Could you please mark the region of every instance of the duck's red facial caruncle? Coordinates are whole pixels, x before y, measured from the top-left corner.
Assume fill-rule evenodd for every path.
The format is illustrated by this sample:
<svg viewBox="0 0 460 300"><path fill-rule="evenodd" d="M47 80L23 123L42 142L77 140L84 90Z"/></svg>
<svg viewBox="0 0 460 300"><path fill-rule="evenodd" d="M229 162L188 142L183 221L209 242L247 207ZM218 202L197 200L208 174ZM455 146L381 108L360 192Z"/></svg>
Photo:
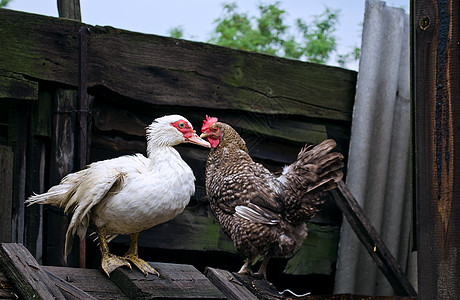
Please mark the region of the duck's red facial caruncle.
<svg viewBox="0 0 460 300"><path fill-rule="evenodd" d="M196 132L188 122L184 120L181 119L177 121L170 124L181 133L185 139L185 142L188 142L200 145L206 147L210 147L209 143L199 137L196 133Z"/></svg>

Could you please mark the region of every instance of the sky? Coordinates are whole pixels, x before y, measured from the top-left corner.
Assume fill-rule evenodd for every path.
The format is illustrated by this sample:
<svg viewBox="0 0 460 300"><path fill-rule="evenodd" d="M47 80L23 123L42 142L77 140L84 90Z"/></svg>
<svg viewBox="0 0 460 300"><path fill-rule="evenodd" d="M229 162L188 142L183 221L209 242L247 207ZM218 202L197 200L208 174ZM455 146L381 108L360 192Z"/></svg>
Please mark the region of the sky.
<svg viewBox="0 0 460 300"><path fill-rule="evenodd" d="M169 36L169 30L174 27L181 26L184 31L184 39L205 42L210 38L214 25L214 21L223 13L222 4L232 2L237 4L239 12L246 12L250 15L258 16L258 4L274 3L276 1L258 0L135 0L130 1L110 0L80 0L82 22L91 25L109 26L127 30L156 35ZM294 26L294 20L300 18L308 22L312 21L313 16L321 14L327 7L340 10L340 21L336 34L338 46L338 53L343 54L349 53L356 46L360 47L362 26L364 14L364 0L279 0L281 9L287 11L286 22L289 26ZM13 0L8 4L7 8L15 10L57 17L58 16L56 0ZM409 10L409 0L387 0L386 5L405 9L407 14ZM347 68L357 70L358 63L348 64ZM329 61L328 65L336 65L335 61Z"/></svg>

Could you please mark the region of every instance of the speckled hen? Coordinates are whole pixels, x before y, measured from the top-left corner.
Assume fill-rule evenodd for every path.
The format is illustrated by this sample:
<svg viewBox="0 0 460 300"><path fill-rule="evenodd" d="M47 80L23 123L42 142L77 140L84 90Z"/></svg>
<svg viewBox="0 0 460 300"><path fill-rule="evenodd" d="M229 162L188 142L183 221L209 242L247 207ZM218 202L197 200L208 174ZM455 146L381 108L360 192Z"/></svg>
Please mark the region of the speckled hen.
<svg viewBox="0 0 460 300"><path fill-rule="evenodd" d="M183 143L193 143L210 148L209 143L197 136L188 120L178 115L170 115L155 119L147 128L147 157L140 154L125 156L93 163L83 170L69 174L63 178L59 185L54 186L45 193L32 196L26 201L29 205L36 203L63 207L65 212L73 213L66 235L65 252L66 258L71 249L73 236L76 232L82 240L91 221L95 224L100 242L100 248L102 255L102 269L109 276L112 271L121 266L131 267L130 262L137 266L147 277L148 273L159 275L148 263L138 257L138 236L140 231L172 219L184 210L195 190L195 178L191 168L183 160L173 146ZM130 234L130 247L127 253L122 257L110 253L107 243L108 235Z"/></svg>
<svg viewBox="0 0 460 300"><path fill-rule="evenodd" d="M339 153L330 151L337 145L334 141L329 139L316 146L306 145L299 153L296 161L285 167L281 175L277 177L259 163L255 163L249 155L245 142L231 126L220 122L215 118L206 117L202 129L201 138L207 138L212 147L206 162L206 190L212 210L224 231L233 241L236 248L247 260L238 273L253 274L249 266L259 255L264 257L259 270L255 275L266 278L266 268L270 257L279 257L292 255L295 249L299 247L307 234L306 221L310 220L319 209L319 205L324 202L323 193L336 187L338 181L342 178L343 156Z"/></svg>

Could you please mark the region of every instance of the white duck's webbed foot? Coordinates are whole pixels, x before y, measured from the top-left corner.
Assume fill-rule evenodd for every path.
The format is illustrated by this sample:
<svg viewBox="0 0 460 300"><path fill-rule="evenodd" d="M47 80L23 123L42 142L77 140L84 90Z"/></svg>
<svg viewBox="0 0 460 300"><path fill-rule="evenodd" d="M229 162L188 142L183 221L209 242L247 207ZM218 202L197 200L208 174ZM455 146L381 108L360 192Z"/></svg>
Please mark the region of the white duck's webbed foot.
<svg viewBox="0 0 460 300"><path fill-rule="evenodd" d="M110 273L119 267L123 266L127 266L131 270L132 270L131 266L126 259L110 253L108 247L107 240L106 227L102 227L97 229L97 233L99 237L100 243L100 249L102 256L101 264L102 270L106 273L108 277L110 277Z"/></svg>
<svg viewBox="0 0 460 300"><path fill-rule="evenodd" d="M107 275L109 278L110 276L111 271L112 272L119 267L123 266L127 266L130 270L131 272L132 268L129 262L124 258L107 252L108 253L103 253L102 256L101 266L103 270Z"/></svg>
<svg viewBox="0 0 460 300"><path fill-rule="evenodd" d="M128 254L127 254L123 257L125 258L135 265L145 276L148 276L149 273L156 276L160 277L160 275L158 271L157 271L146 262L138 257L138 255Z"/></svg>
<svg viewBox="0 0 460 300"><path fill-rule="evenodd" d="M124 256L123 258L130 261L131 262L147 277L149 273L157 276L160 277L160 275L158 271L157 271L146 262L138 257L138 237L139 233L135 233L130 235L130 247L128 251Z"/></svg>

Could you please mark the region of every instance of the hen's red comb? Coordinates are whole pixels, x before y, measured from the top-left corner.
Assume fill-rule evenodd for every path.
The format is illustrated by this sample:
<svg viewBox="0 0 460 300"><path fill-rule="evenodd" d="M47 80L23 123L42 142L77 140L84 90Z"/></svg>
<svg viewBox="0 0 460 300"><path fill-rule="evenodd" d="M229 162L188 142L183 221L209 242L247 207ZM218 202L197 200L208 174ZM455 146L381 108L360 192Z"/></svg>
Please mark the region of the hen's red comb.
<svg viewBox="0 0 460 300"><path fill-rule="evenodd" d="M217 122L218 120L217 118L213 117L206 116L206 118L203 122L202 129L201 127L201 132L204 132L208 130L210 125L211 125Z"/></svg>

